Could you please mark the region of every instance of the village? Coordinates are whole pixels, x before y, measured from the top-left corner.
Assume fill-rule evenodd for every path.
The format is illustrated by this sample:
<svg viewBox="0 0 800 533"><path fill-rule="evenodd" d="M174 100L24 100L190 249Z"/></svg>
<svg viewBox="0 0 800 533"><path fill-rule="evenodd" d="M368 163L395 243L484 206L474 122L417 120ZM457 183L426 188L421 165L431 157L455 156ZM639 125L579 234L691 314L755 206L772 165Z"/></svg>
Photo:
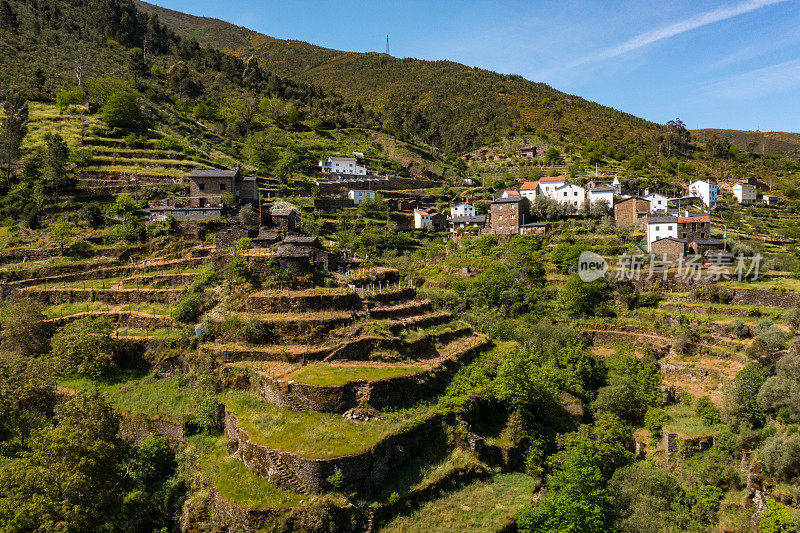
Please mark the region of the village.
<svg viewBox="0 0 800 533"><path fill-rule="evenodd" d="M581 185L564 176L545 176L536 181L527 181L497 190L488 201L477 198L466 189L459 200L442 209L424 205L416 195L394 196L386 201L388 210L407 217L397 229L444 232L451 238L491 234L504 239L514 235L545 234L551 230L551 222L533 213L536 202L560 205L564 217L586 217L590 211L610 217L617 227L629 227L643 235L638 245L641 252L672 260L689 254L700 257L705 261L728 265L734 260L726 239L726 227L713 229L710 214L717 202L719 189L713 180L698 180L685 184L684 194L679 196L646 190L624 191L618 177L607 181L596 177ZM277 190L260 190L257 176L244 176L240 170L196 170L187 175L189 195L156 202L144 211L155 221L170 217L179 220L230 218L231 225L218 231L216 242L219 249L231 248L239 238L249 238L253 246L265 248L279 244L283 236L297 234L302 212L319 212L333 216L339 210L374 202L388 191L407 186L412 180L374 174L354 157L332 156L318 162L315 181L319 194L312 197L308 206L297 206L280 198ZM780 204L778 197L770 193L767 185L753 177L733 181L729 193L742 206L761 204L774 207ZM258 222L245 228L234 215L247 205ZM536 153L536 146L525 146L520 151L520 158ZM282 245L294 244L293 239L283 240ZM419 188L427 187L429 183L418 184Z"/></svg>

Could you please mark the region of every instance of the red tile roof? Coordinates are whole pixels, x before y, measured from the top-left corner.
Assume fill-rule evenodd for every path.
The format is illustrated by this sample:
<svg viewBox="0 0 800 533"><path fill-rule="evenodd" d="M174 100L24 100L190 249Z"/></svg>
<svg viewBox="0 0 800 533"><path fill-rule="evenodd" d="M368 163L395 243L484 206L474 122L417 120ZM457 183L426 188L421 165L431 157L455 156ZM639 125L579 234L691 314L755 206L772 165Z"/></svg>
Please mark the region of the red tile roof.
<svg viewBox="0 0 800 533"><path fill-rule="evenodd" d="M535 182L524 182L520 188L520 190L527 190L536 189L538 186L539 181Z"/></svg>
<svg viewBox="0 0 800 533"><path fill-rule="evenodd" d="M508 189L504 191L506 195L511 196L518 196L520 195L518 190L514 189Z"/></svg>
<svg viewBox="0 0 800 533"><path fill-rule="evenodd" d="M540 178L539 182L562 182L566 181L566 180L565 176L554 176L550 177L544 177Z"/></svg>
<svg viewBox="0 0 800 533"><path fill-rule="evenodd" d="M427 212L423 210L415 209L414 212L419 214L423 216L430 216L430 213Z"/></svg>
<svg viewBox="0 0 800 533"><path fill-rule="evenodd" d="M678 217L678 223L689 223L706 222L710 223L710 217L707 215L699 215L701 216Z"/></svg>

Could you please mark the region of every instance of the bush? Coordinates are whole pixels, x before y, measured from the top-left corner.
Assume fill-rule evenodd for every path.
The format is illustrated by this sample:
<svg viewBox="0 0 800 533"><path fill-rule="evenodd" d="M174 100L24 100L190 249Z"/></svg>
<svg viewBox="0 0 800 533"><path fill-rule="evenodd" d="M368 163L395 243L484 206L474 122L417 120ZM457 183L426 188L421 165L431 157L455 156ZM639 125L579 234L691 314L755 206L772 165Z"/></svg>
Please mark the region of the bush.
<svg viewBox="0 0 800 533"><path fill-rule="evenodd" d="M196 422L199 429L204 432L210 434L217 434L221 432L223 427L223 420L224 406L212 396L207 396L201 400L197 409Z"/></svg>
<svg viewBox="0 0 800 533"><path fill-rule="evenodd" d="M660 438L663 433L663 426L672 421L672 417L662 409L650 407L647 411L644 418L644 425L651 433L653 437Z"/></svg>
<svg viewBox="0 0 800 533"><path fill-rule="evenodd" d="M796 531L792 509L781 504L774 500L768 500L766 503L766 508L762 513L759 520L758 527L759 533L793 533Z"/></svg>
<svg viewBox="0 0 800 533"><path fill-rule="evenodd" d="M68 249L68 254L72 256L81 257L90 257L94 254L92 245L88 242L84 240L80 240L71 245Z"/></svg>
<svg viewBox="0 0 800 533"><path fill-rule="evenodd" d="M712 402L708 396L703 396L698 398L695 407L695 413L698 415L705 425L711 426L721 422L721 415L719 410Z"/></svg>
<svg viewBox="0 0 800 533"><path fill-rule="evenodd" d="M727 304L731 302L733 298L733 292L721 288L716 286L711 286L691 291L691 296L694 300L712 303Z"/></svg>
<svg viewBox="0 0 800 533"><path fill-rule="evenodd" d="M111 322L106 318L98 318L84 317L59 328L51 340L52 352L53 357L58 361L62 372L67 373L89 374L95 376L101 375L111 369L114 353L114 343L110 335L114 328Z"/></svg>
<svg viewBox="0 0 800 533"><path fill-rule="evenodd" d="M155 141L154 146L156 149L163 150L184 151L183 150L185 146L183 142L179 139L175 137L167 135L162 138Z"/></svg>
<svg viewBox="0 0 800 533"><path fill-rule="evenodd" d="M343 482L343 473L341 469L337 466L336 466L332 475L327 478L327 481L333 486L334 490L338 490L341 486Z"/></svg>
<svg viewBox="0 0 800 533"><path fill-rule="evenodd" d="M729 323L725 327L725 331L729 336L740 339L749 337L751 334L750 327L740 319L737 318Z"/></svg>
<svg viewBox="0 0 800 533"><path fill-rule="evenodd" d="M133 95L125 91L118 91L112 94L101 110L101 119L112 128L130 129L134 129L138 128L142 125L143 119L142 113Z"/></svg>
<svg viewBox="0 0 800 533"><path fill-rule="evenodd" d="M172 316L176 321L187 324L196 322L200 315L202 310L202 296L194 293L187 293L175 307L173 310Z"/></svg>
<svg viewBox="0 0 800 533"><path fill-rule="evenodd" d="M93 162L93 153L89 150L84 148L80 148L71 151L70 153L69 160L77 166L80 167L85 167L90 166Z"/></svg>
<svg viewBox="0 0 800 533"><path fill-rule="evenodd" d="M792 330L796 331L800 326L800 308L792 308L785 312L783 316L785 322Z"/></svg>
<svg viewBox="0 0 800 533"><path fill-rule="evenodd" d="M775 475L780 481L793 482L800 474L800 438L796 435L782 435L778 434L767 438L760 450L759 455L763 460L765 468L770 474Z"/></svg>
<svg viewBox="0 0 800 533"><path fill-rule="evenodd" d="M756 335L760 335L768 330L772 327L774 323L772 319L767 317L758 321L755 327L754 331Z"/></svg>
<svg viewBox="0 0 800 533"><path fill-rule="evenodd" d="M130 133L123 138L126 147L133 149L140 149L145 147L147 142L147 138L146 136L134 133Z"/></svg>

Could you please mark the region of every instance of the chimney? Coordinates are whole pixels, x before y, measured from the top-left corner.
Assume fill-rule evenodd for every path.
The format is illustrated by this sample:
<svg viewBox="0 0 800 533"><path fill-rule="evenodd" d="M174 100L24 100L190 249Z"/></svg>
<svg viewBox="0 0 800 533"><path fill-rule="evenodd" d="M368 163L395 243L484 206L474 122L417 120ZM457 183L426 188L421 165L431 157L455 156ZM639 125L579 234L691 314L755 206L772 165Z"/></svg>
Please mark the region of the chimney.
<svg viewBox="0 0 800 533"><path fill-rule="evenodd" d="M686 210L685 211L685 216L688 217L689 217L689 213L688 209Z"/></svg>

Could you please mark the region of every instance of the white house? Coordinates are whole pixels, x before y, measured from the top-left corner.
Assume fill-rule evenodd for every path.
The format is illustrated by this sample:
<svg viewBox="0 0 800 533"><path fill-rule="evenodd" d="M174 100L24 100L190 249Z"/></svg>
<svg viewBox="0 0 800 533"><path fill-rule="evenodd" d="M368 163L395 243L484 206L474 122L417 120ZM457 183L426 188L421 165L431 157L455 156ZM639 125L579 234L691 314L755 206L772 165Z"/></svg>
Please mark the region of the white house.
<svg viewBox="0 0 800 533"><path fill-rule="evenodd" d="M666 212L668 208L669 197L654 192L653 193L649 193L642 197L650 202L650 212L653 213Z"/></svg>
<svg viewBox="0 0 800 533"><path fill-rule="evenodd" d="M367 198L374 201L375 197L375 191L367 190L359 190L351 189L348 193L348 198L354 201L354 205L360 205L361 201Z"/></svg>
<svg viewBox="0 0 800 533"><path fill-rule="evenodd" d="M501 198L517 197L521 195L518 189L514 188L509 188L504 190L501 196Z"/></svg>
<svg viewBox="0 0 800 533"><path fill-rule="evenodd" d="M555 176L553 177L546 177L540 178L538 185L537 194L543 194L555 200L555 190L566 184L566 180L564 176Z"/></svg>
<svg viewBox="0 0 800 533"><path fill-rule="evenodd" d="M584 188L575 184L565 184L553 191L552 196L556 201L578 207L582 206L586 198L586 192Z"/></svg>
<svg viewBox="0 0 800 533"><path fill-rule="evenodd" d="M591 206L600 201L605 201L610 209L614 207L614 201L615 187L596 187L587 190L587 197Z"/></svg>
<svg viewBox="0 0 800 533"><path fill-rule="evenodd" d="M414 225L415 229L431 229L433 226L432 218L432 214L424 210L414 209Z"/></svg>
<svg viewBox="0 0 800 533"><path fill-rule="evenodd" d="M451 207L450 211L451 217L470 217L475 216L476 210L474 206L468 203L462 203Z"/></svg>
<svg viewBox="0 0 800 533"><path fill-rule="evenodd" d="M678 218L671 216L648 216L646 220L646 233L648 252L650 249L650 245L656 240L667 237L678 238Z"/></svg>
<svg viewBox="0 0 800 533"><path fill-rule="evenodd" d="M691 183L689 186L689 191L690 195L700 198L706 206L710 206L717 201L718 191L717 184L707 180L699 180Z"/></svg>
<svg viewBox="0 0 800 533"><path fill-rule="evenodd" d="M319 161L318 165L320 168L322 173L345 174L350 175L366 175L367 171L366 167L357 165L357 161L356 158L350 157L329 157L327 161Z"/></svg>
<svg viewBox="0 0 800 533"><path fill-rule="evenodd" d="M734 196L740 204L752 204L757 202L757 190L756 186L748 183L741 182L735 184L732 188L732 192Z"/></svg>
<svg viewBox="0 0 800 533"><path fill-rule="evenodd" d="M532 202L535 200L539 186L539 182L524 182L520 187L519 192L521 196L528 198L528 200Z"/></svg>

